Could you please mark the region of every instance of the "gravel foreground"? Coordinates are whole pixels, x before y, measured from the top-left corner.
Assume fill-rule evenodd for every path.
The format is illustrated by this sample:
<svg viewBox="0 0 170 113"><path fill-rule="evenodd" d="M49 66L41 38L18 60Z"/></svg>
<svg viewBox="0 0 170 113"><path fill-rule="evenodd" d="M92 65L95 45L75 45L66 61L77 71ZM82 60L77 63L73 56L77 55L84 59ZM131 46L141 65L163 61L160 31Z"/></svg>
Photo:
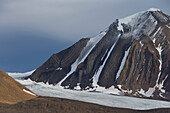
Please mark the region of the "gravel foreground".
<svg viewBox="0 0 170 113"><path fill-rule="evenodd" d="M167 108L148 110L135 110L120 108L115 108L103 106L100 105L83 102L73 100L65 99L50 97L39 97L34 99L33 99L15 104L6 104L0 103L0 113L170 113L170 108L166 109Z"/></svg>

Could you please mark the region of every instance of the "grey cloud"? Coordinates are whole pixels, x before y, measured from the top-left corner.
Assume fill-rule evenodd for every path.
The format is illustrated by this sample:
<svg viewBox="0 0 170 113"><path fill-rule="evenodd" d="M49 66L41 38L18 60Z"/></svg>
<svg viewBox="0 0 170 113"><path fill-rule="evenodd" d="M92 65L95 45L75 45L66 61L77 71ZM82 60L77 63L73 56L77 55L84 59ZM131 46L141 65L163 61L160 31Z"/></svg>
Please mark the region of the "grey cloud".
<svg viewBox="0 0 170 113"><path fill-rule="evenodd" d="M0 15L0 25L3 26L16 27L18 26L22 28L26 27L27 28L32 28L54 36L56 35L59 36L63 39L68 40L77 40L80 38L88 36L92 36L96 34L102 30L114 21L114 19L126 16L142 10L147 10L151 6L153 6L164 9L164 6L162 6L158 3L164 4L163 0L141 0L143 1L135 0L104 0L106 1L100 0L45 0L16 0L12 1L6 0L6 2L3 0L3 11Z"/></svg>
<svg viewBox="0 0 170 113"><path fill-rule="evenodd" d="M0 55L0 69L7 71L27 71L36 68L41 65L44 61L48 59L50 55L59 51L69 46L81 38L86 37L91 37L97 34L102 30L109 26L116 18L122 18L130 15L137 12L146 10L151 7L155 7L160 9L169 14L170 14L169 0L0 0L0 53L4 53Z"/></svg>

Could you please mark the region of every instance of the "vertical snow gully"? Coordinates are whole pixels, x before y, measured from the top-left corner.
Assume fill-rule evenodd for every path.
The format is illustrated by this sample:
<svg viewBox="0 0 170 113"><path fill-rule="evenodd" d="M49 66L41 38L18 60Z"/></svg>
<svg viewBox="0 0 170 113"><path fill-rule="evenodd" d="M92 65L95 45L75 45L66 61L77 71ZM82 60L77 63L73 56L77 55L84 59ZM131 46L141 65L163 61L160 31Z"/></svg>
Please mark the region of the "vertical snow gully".
<svg viewBox="0 0 170 113"><path fill-rule="evenodd" d="M84 62L84 61L88 56L93 49L96 45L106 34L105 30L104 32L102 32L98 35L95 37L90 39L87 44L86 47L85 46L83 50L82 50L80 55L75 62L71 65L71 69L69 73L59 82L58 83L58 84L56 85L61 86L62 82L64 82L72 73L76 71L77 68L80 63Z"/></svg>
<svg viewBox="0 0 170 113"><path fill-rule="evenodd" d="M111 48L108 52L106 57L103 63L95 73L93 76L93 86L99 86L97 84L99 80L100 75L109 57L114 48L117 43L117 41L118 41L120 36L122 35L120 33L117 37L116 41L114 43Z"/></svg>
<svg viewBox="0 0 170 113"><path fill-rule="evenodd" d="M126 62L127 58L129 54L129 52L131 48L131 46L125 51L124 56L122 60L121 64L117 73L116 76L115 82L116 82L120 75L123 69Z"/></svg>

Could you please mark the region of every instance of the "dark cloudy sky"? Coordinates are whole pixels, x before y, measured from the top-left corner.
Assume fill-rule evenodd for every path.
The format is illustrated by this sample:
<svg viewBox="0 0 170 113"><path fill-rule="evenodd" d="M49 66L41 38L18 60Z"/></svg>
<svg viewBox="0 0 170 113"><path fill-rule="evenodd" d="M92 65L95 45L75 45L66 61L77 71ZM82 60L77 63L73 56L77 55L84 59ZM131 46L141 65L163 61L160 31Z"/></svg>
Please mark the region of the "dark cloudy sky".
<svg viewBox="0 0 170 113"><path fill-rule="evenodd" d="M170 15L170 0L0 0L0 69L6 71L15 72L23 72L35 69L41 65L54 53L56 53L68 47L80 39L84 37L93 37L101 31L106 28L117 18L122 18L137 12L146 10L152 7L161 9L164 12Z"/></svg>

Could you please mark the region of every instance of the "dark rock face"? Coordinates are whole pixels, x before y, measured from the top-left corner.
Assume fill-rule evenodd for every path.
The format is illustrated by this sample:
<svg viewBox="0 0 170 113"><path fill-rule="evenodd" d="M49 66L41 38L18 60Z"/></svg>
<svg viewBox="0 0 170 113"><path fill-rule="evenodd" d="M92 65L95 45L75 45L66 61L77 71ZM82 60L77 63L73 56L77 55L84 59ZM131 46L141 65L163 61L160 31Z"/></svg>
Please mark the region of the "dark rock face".
<svg viewBox="0 0 170 113"><path fill-rule="evenodd" d="M105 35L95 47L88 56L82 64L77 67L76 71L65 80L62 85L65 86L71 85L69 86L72 88L78 84L76 83L81 83L81 86L79 86L83 89L85 89L87 86L92 87L92 78L96 71L96 68L97 70L102 63L103 65L104 60L105 59L101 60L105 53L107 54L109 52L105 50L109 50L115 41L117 40L116 37L118 37L119 32L114 28L116 26L113 26L109 32L108 30L108 34ZM70 84L70 82L72 83L73 80L76 84ZM115 24L114 22L113 24Z"/></svg>
<svg viewBox="0 0 170 113"><path fill-rule="evenodd" d="M45 63L34 72L30 77L33 80L40 82L40 81L47 82L60 85L66 88L74 89L78 87L81 90L96 90L101 87L108 88L113 86L126 95L129 95L141 97L146 97L160 99L165 99L170 100L170 88L168 87L170 84L170 23L169 16L160 11L146 11L131 16L124 19L118 19L114 22L110 26L105 32L98 35L97 37L89 39L83 39L81 40L71 47L59 53L55 54ZM93 45L93 47L88 45Z"/></svg>
<svg viewBox="0 0 170 113"><path fill-rule="evenodd" d="M89 39L87 37L86 39L82 39L72 46L71 47L56 54L54 54L40 67L34 72L30 78L35 81L40 82L42 81L46 83L47 82L49 82L51 84L55 84L57 83L64 78L67 73L71 70L71 64L77 59L80 54L80 53L84 47L87 43Z"/></svg>

